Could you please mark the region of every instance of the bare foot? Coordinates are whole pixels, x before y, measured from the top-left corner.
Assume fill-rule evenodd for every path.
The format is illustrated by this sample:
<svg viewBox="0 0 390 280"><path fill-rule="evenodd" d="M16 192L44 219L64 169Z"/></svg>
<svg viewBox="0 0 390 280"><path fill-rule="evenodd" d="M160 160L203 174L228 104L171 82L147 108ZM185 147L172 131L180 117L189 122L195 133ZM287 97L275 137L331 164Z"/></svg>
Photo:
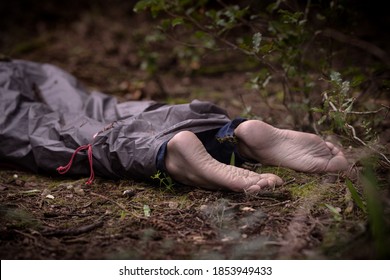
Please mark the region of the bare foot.
<svg viewBox="0 0 390 280"><path fill-rule="evenodd" d="M165 160L166 167L168 172L171 177L181 183L193 186L198 186L214 190L219 189L225 189L238 192L259 192L263 187L281 185L283 182L281 178L273 174L261 174L233 166L224 164L219 162L213 158L208 153L196 135L188 131L184 131L175 135L168 143L167 152Z"/></svg>
<svg viewBox="0 0 390 280"><path fill-rule="evenodd" d="M239 144L238 148L242 156L255 160L263 164L290 168L298 171L322 173L323 172L333 172L346 170L348 166L348 162L342 152L336 147L332 143L323 141L320 137L314 134L300 132L289 130L279 129L257 120L250 120L240 124L236 129L235 133L239 140Z"/></svg>

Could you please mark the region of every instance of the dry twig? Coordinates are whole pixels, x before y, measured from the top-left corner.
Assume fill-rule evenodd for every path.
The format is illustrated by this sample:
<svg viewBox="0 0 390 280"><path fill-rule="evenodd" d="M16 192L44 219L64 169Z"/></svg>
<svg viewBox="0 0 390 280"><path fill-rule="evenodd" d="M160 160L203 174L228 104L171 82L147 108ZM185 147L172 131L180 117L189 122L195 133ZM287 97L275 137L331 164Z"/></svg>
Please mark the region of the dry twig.
<svg viewBox="0 0 390 280"><path fill-rule="evenodd" d="M78 235L89 232L95 229L96 228L103 226L104 222L100 218L97 222L87 225L76 228L61 229L55 230L50 230L40 233L44 236L71 236Z"/></svg>

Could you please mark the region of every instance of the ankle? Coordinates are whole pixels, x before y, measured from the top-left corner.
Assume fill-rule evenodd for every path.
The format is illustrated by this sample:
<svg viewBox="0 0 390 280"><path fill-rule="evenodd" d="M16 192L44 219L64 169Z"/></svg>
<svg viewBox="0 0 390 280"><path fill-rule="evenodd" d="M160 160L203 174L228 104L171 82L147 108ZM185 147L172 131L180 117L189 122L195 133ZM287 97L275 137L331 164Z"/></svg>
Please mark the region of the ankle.
<svg viewBox="0 0 390 280"><path fill-rule="evenodd" d="M276 133L277 135L277 129L261 121L255 120L249 120L242 123L236 128L234 132L239 141L238 142L238 150L241 155L245 158L253 159L253 151L261 149L266 145L268 146L272 142L277 140Z"/></svg>
<svg viewBox="0 0 390 280"><path fill-rule="evenodd" d="M179 172L180 168L180 163L185 156L185 153L183 153L183 149L188 145L188 137L189 137L188 133L192 134L190 133L192 132L183 131L185 132L180 132L174 136L168 141L167 146L167 151L165 159L165 165L169 173L175 173Z"/></svg>

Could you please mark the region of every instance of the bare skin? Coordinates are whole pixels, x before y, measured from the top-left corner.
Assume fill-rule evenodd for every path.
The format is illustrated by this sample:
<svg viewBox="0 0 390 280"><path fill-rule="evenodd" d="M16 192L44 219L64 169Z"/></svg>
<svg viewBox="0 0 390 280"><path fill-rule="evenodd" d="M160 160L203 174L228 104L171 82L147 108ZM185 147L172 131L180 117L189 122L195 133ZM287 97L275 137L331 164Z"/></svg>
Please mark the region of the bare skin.
<svg viewBox="0 0 390 280"><path fill-rule="evenodd" d="M290 168L299 171L317 173L342 171L347 169L348 163L343 153L336 147L332 143L323 141L320 137L314 134L300 132L276 128L263 122L254 120L250 120L239 125L235 131L235 133L239 140L238 148L242 156L259 162L266 165L280 166Z"/></svg>
<svg viewBox="0 0 390 280"><path fill-rule="evenodd" d="M261 174L233 166L224 164L219 162L213 158L208 153L196 135L188 131L177 133L168 143L168 149L165 160L166 167L171 177L181 183L194 186L198 186L214 190L223 189L239 192L245 191L250 192L259 192L263 187L281 185L283 182L281 178L273 174Z"/></svg>
<svg viewBox="0 0 390 280"><path fill-rule="evenodd" d="M348 164L342 152L332 144L324 141L316 135L288 130L277 129L263 122L252 120L241 123L234 132L238 139L238 150L242 156L259 162L263 164L286 167L300 171L309 172L333 172L345 170ZM211 157L195 134L188 131L183 131L174 136L168 143L168 148L165 160L167 170L172 178L184 184L212 189L224 189L239 192L247 192L256 193L265 187L282 185L283 179L273 174L261 174L237 167L221 163Z"/></svg>

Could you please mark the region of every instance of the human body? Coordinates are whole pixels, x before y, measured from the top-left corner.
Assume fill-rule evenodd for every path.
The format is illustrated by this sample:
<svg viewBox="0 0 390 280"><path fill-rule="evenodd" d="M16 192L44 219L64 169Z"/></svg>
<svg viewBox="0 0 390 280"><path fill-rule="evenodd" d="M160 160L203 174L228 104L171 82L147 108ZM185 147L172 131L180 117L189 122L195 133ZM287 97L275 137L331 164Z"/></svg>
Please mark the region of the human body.
<svg viewBox="0 0 390 280"><path fill-rule="evenodd" d="M0 159L35 171L54 172L60 165L59 172L77 175L91 175L89 182L91 182L95 173L100 176L116 178L138 178L147 180L159 170L164 172L180 183L212 189L225 189L235 191L258 191L265 186L282 184L282 179L272 174L259 174L239 167L227 165L232 152L236 154L237 165L247 160L278 166L283 166L306 172L333 172L345 169L348 163L341 151L332 144L324 141L316 135L288 130L281 130L260 121L239 119L231 120L225 111L211 103L198 101L179 105L169 105L148 101L118 103L115 98L98 92L89 92L70 74L52 65L17 60L0 63ZM235 141L224 141L231 138ZM72 158L68 165L64 165Z"/></svg>

